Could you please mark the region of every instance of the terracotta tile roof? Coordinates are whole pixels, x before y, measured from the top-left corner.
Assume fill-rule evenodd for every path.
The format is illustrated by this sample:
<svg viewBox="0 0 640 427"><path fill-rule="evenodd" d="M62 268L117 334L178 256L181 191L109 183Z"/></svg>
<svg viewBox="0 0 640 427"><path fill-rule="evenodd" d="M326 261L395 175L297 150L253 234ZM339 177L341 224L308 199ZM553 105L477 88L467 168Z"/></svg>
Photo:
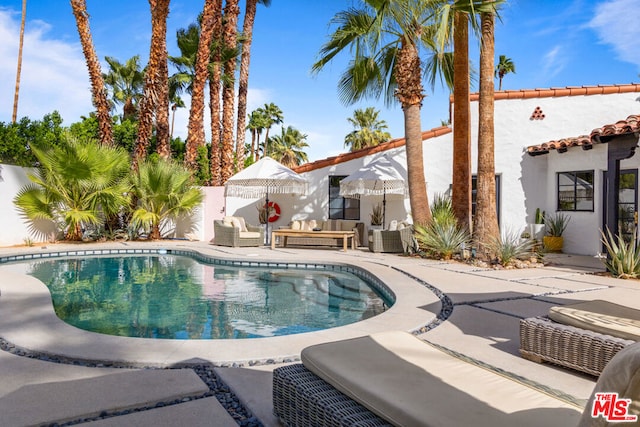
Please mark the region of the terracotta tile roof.
<svg viewBox="0 0 640 427"><path fill-rule="evenodd" d="M566 152L568 148L580 146L585 150L592 149L594 144L607 142L612 136L621 135L640 132L640 115L629 115L626 120L621 120L613 124L609 124L595 129L591 131L590 135L584 135L576 137L550 141L542 144L527 147L527 153L533 156L546 154L551 150L556 150L560 153Z"/></svg>
<svg viewBox="0 0 640 427"><path fill-rule="evenodd" d="M629 84L611 85L575 86L541 89L529 89L515 90L495 91L494 100L515 99L523 99L553 97L576 96L610 94L636 92L640 92L640 84L631 83ZM479 93L474 93L470 95L471 102L479 100Z"/></svg>
<svg viewBox="0 0 640 427"><path fill-rule="evenodd" d="M396 138L384 143L352 152L344 153L336 156L330 157L301 165L292 169L298 173L308 172L325 167L334 165L373 154L404 146L406 142L404 138ZM452 129L446 126L442 126L426 131L422 132L422 141L433 138L452 132Z"/></svg>

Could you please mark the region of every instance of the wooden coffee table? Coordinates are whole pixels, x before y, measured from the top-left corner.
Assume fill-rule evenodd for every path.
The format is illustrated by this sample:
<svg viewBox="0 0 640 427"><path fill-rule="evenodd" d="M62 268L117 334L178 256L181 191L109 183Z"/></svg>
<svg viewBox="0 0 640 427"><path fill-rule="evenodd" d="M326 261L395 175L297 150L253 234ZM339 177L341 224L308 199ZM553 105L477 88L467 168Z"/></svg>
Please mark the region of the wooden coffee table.
<svg viewBox="0 0 640 427"><path fill-rule="evenodd" d="M288 237L300 237L313 239L314 238L343 238L343 249L346 253L348 246L348 240L351 239L351 249L356 249L355 236L355 231L332 231L328 230L316 231L294 230L290 229L280 229L272 231L271 240L271 249L275 249L276 241L275 237L282 237L282 246L286 248Z"/></svg>

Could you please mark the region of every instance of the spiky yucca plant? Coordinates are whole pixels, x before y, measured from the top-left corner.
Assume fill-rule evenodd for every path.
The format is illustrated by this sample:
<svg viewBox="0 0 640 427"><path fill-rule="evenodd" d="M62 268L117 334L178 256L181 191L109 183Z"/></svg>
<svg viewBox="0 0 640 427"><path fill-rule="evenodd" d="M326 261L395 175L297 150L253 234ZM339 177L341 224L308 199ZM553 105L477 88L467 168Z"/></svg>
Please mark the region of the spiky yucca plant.
<svg viewBox="0 0 640 427"><path fill-rule="evenodd" d="M432 219L433 221L443 225L447 224L451 224L455 225L457 222L455 216L453 212L452 202L450 197L436 193L431 205Z"/></svg>
<svg viewBox="0 0 640 427"><path fill-rule="evenodd" d="M495 254L496 257L501 265L506 266L516 259L521 259L532 255L533 245L533 241L530 239L522 239L520 236L522 232L506 231L498 238L494 238L486 245L489 252Z"/></svg>
<svg viewBox="0 0 640 427"><path fill-rule="evenodd" d="M633 234L634 238L627 242L622 236L621 233L613 236L607 227L607 236L604 232L600 231L602 238L601 240L605 247L609 256L604 262L607 269L613 276L624 279L633 278L637 278L640 274L640 249L636 237L636 233L635 229Z"/></svg>
<svg viewBox="0 0 640 427"><path fill-rule="evenodd" d="M470 241L470 236L468 232L454 223L442 223L434 221L427 226L415 225L415 236L421 246L423 246L426 250L443 259L451 259L454 254L459 251L463 244L467 245Z"/></svg>

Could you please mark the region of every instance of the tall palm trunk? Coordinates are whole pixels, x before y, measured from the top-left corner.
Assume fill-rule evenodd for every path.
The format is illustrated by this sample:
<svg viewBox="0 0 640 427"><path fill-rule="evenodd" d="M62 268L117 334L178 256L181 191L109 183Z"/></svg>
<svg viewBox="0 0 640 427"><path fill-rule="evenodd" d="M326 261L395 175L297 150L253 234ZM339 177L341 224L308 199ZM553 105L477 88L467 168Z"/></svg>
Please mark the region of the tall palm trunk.
<svg viewBox="0 0 640 427"><path fill-rule="evenodd" d="M168 91L168 79L162 80L163 62L165 68L167 59L166 42L166 22L169 10L169 0L149 0L152 19L152 31L149 60L146 71L144 91L140 105L137 140L132 159L132 168L137 171L138 163L146 157L147 149L150 142L153 130L153 118L161 96L162 86L166 85ZM167 96L167 115L168 113L168 94Z"/></svg>
<svg viewBox="0 0 640 427"><path fill-rule="evenodd" d="M470 230L471 226L471 148L470 125L470 92L468 38L468 14L456 10L454 17L454 30L453 34L454 48L454 82L453 97L454 101L453 128L453 160L452 183L452 205L455 216L460 226Z"/></svg>
<svg viewBox="0 0 640 427"><path fill-rule="evenodd" d="M211 73L209 83L211 127L210 173L212 186L219 186L223 184L221 176L221 123L220 119L221 111L221 78L222 72L221 68L222 46L220 38L222 27L222 0L215 0L215 7L213 27L218 40L214 44L212 53L211 68Z"/></svg>
<svg viewBox="0 0 640 427"><path fill-rule="evenodd" d="M15 88L13 109L12 118L12 122L16 123L17 119L18 103L20 83L22 60L23 47L24 37L24 32L26 16L26 10L27 0L22 0L22 9L21 24L19 40L19 47L17 65L16 79Z"/></svg>
<svg viewBox="0 0 640 427"><path fill-rule="evenodd" d="M421 80L422 76L420 60L417 48L414 44L404 39L400 50L395 68L395 74L397 82L396 96L402 106L404 117L409 194L412 217L415 224L425 225L431 222L431 214L428 201L424 171L423 146L420 113L422 101L424 96Z"/></svg>
<svg viewBox="0 0 640 427"><path fill-rule="evenodd" d="M487 244L494 238L499 238L499 229L497 220L496 203L494 138L494 64L495 47L494 42L494 13L481 13L481 22L480 78L479 107L478 154L477 202L474 228L475 241L481 245ZM482 251L487 251L485 246Z"/></svg>
<svg viewBox="0 0 640 427"><path fill-rule="evenodd" d="M256 13L258 0L247 0L243 26L244 41L242 45L242 49L239 78L238 95L238 106L236 132L236 153L238 160L238 170L243 169L244 148L246 131L247 103L248 83L252 38L252 34Z"/></svg>
<svg viewBox="0 0 640 427"><path fill-rule="evenodd" d="M205 144L204 121L204 91L207 79L209 75L208 67L210 58L210 48L213 37L213 25L215 9L215 0L205 0L202 17L201 30L196 58L195 71L192 87L192 95L188 127L188 134L186 143L185 166L193 171L197 170L197 163L198 147Z"/></svg>
<svg viewBox="0 0 640 427"><path fill-rule="evenodd" d="M160 26L159 32L163 35L159 36L158 45L158 54L161 55L159 66L158 102L156 108L156 126L157 152L160 157L167 159L171 156L169 116L169 86L168 63L168 56L166 42L167 19L169 11L169 0L167 0L167 7L161 11L166 13L163 18L159 19L158 25Z"/></svg>
<svg viewBox="0 0 640 427"><path fill-rule="evenodd" d="M166 159L171 157L171 147L170 143L171 133L169 122L169 98L168 71L166 43L166 37L164 37L165 45L163 59L160 64L160 83L158 90L158 103L156 109L156 126L157 152L160 157ZM166 33L166 24L165 26L165 35Z"/></svg>
<svg viewBox="0 0 640 427"><path fill-rule="evenodd" d="M100 141L102 145L109 146L113 145L112 127L109 104L99 61L93 45L88 18L89 16L86 9L86 0L71 0L71 4L77 27L83 51L87 65L92 88L92 99L96 112L99 128Z"/></svg>
<svg viewBox="0 0 640 427"><path fill-rule="evenodd" d="M221 171L221 180L224 184L233 174L234 170L233 136L234 132L235 92L235 81L236 57L231 57L224 63L224 73L226 77L223 84L222 95L223 108L222 117ZM226 49L231 50L235 48L237 43L237 23L240 10L238 4L238 0L227 0L224 11L224 17L223 40Z"/></svg>

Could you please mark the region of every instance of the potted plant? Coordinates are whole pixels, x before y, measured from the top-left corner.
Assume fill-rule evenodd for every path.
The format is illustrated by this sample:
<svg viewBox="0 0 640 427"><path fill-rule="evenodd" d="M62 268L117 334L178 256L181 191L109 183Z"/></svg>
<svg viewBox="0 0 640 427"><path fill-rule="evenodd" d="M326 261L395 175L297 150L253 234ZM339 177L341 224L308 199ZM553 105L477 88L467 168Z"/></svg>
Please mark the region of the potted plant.
<svg viewBox="0 0 640 427"><path fill-rule="evenodd" d="M370 216L371 229L381 229L383 225L383 207L381 203L377 203L379 204L373 206L371 215Z"/></svg>
<svg viewBox="0 0 640 427"><path fill-rule="evenodd" d="M545 211L541 211L541 209L537 207L535 214L534 223L529 224L529 232L532 238L536 240L541 241L543 237L545 228Z"/></svg>
<svg viewBox="0 0 640 427"><path fill-rule="evenodd" d="M544 247L548 252L561 252L563 247L563 238L562 236L568 224L570 217L560 212L558 212L546 219L545 223L546 225L546 234L543 239Z"/></svg>

